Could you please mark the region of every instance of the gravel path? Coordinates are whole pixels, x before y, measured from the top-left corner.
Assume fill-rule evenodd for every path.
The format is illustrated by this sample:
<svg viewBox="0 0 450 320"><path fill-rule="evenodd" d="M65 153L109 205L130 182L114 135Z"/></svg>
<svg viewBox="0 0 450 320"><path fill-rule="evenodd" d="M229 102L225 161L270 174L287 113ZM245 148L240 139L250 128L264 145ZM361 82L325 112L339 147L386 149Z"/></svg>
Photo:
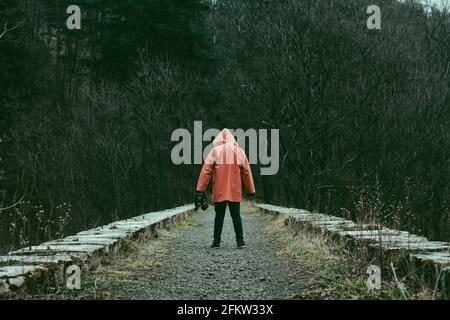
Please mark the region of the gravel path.
<svg viewBox="0 0 450 320"><path fill-rule="evenodd" d="M242 216L247 247L243 249L236 249L233 226L228 210L225 220L221 248L211 249L214 213L212 208L205 212L200 212L192 217L184 225L176 227L169 233L173 235L162 235L159 239L146 242L137 251L126 258L119 258L108 266L104 266L96 275L109 280L103 284L99 281L100 286L108 290L112 298L141 299L289 299L300 293L307 286L311 276L303 271L298 264L279 254L282 244L263 230L272 222L254 213L247 213L253 209L242 207ZM157 263L151 262L129 266L131 261L145 260L145 246L153 246L148 255L154 258L153 252L158 253ZM155 248L154 241L162 243ZM112 273L119 276L111 277Z"/></svg>

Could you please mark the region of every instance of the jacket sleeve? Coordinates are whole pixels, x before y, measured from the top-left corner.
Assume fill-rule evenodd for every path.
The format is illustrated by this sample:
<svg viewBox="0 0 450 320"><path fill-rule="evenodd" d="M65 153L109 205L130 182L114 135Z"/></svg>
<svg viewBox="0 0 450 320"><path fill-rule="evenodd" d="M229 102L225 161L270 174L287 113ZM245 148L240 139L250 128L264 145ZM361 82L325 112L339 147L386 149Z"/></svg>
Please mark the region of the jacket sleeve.
<svg viewBox="0 0 450 320"><path fill-rule="evenodd" d="M206 158L201 170L198 181L196 189L196 191L203 192L205 192L213 176L215 162L214 158L214 150L211 150L211 151Z"/></svg>
<svg viewBox="0 0 450 320"><path fill-rule="evenodd" d="M247 157L243 151L242 152L242 163L240 164L241 174L242 180L246 190L249 194L255 194L256 192L255 188L252 174L250 165Z"/></svg>

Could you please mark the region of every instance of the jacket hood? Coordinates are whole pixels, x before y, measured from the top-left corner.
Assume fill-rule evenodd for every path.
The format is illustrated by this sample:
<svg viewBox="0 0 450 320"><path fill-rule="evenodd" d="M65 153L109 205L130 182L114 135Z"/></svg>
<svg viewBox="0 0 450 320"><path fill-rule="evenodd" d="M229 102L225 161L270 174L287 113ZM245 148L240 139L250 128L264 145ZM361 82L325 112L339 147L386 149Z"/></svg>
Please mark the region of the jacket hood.
<svg viewBox="0 0 450 320"><path fill-rule="evenodd" d="M215 147L220 145L229 143L233 144L237 144L235 137L231 133L228 129L224 128L214 140L213 142L213 146L215 146Z"/></svg>

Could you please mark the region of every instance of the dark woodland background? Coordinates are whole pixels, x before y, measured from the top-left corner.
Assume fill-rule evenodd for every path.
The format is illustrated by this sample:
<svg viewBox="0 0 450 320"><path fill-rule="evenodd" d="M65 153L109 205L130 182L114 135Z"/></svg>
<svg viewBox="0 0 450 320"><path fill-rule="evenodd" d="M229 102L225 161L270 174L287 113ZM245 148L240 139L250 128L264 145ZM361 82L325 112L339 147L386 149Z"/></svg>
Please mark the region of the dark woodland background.
<svg viewBox="0 0 450 320"><path fill-rule="evenodd" d="M214 6L199 0L89 0L73 2L64 0L0 0L0 34L6 22L10 30L0 40L0 209L0 251L44 241L121 218L192 202L199 166L174 166L170 159L172 131L177 128L193 129L193 120L202 120L205 128L279 128L281 137L280 171L277 176L262 177L254 166L259 201L320 211L365 222L378 222L424 235L437 240L450 240L449 167L450 134L450 17L448 12L434 10L427 14L419 5L388 0L376 1L382 10L382 30L368 31L366 8L374 1L354 0L276 0L221 0ZM83 15L81 31L71 31L66 28L66 8L72 4L80 5Z"/></svg>

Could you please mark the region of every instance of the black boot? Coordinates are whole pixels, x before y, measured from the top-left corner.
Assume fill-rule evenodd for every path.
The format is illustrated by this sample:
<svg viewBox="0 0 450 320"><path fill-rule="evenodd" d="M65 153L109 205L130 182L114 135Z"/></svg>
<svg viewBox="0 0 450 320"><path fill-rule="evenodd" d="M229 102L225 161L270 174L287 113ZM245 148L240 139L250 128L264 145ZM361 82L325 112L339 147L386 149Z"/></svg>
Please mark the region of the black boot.
<svg viewBox="0 0 450 320"><path fill-rule="evenodd" d="M245 241L243 240L239 241L237 241L237 245L238 249L241 249L246 247Z"/></svg>
<svg viewBox="0 0 450 320"><path fill-rule="evenodd" d="M212 245L209 247L214 248L219 248L220 246L220 242L214 241L213 241Z"/></svg>

